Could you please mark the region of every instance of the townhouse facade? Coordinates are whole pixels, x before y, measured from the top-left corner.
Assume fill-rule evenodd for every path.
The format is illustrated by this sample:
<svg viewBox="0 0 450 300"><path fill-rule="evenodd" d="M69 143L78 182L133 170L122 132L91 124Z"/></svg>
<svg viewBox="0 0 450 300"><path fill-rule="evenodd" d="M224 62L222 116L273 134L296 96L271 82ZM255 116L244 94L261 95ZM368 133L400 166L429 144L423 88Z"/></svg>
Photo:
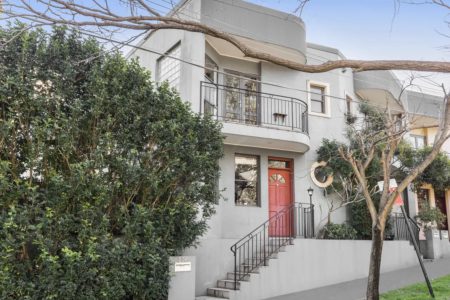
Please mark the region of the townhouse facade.
<svg viewBox="0 0 450 300"><path fill-rule="evenodd" d="M195 249L187 249L185 254L196 256L195 296L207 295L215 297L242 299L256 299L295 291L287 287L296 285L295 278L282 280L294 281L284 287L253 286L241 293L241 298L229 291L241 290L256 265L266 264L267 253L273 254L292 241L281 239L289 235L301 239L313 237L325 222L330 194L323 193L328 178L320 178L315 170L318 165L316 152L324 138L345 142L346 120L349 115L357 114L359 101L363 98L374 105L389 106L400 113L404 113L396 101L402 85L392 73L387 71L354 73L349 68L316 74L304 73L244 56L236 47L220 39L200 33L177 30L163 30L149 33L139 46L153 51L133 50L128 57L139 59L140 64L149 69L157 82L168 81L169 85L178 90L181 98L190 103L194 112L211 115L222 123L225 140L224 156L220 162L221 174L218 184L223 196L209 224L209 230ZM196 21L233 35L248 47L307 64L319 64L329 60L337 60L345 58L339 50L325 46L307 43L305 25L301 19L295 16L239 0L182 0L171 13L182 18ZM408 134L408 138L418 147L432 142L439 116L439 97L412 92L408 92L400 99L409 112L415 114L417 123L424 127ZM409 215L414 216L420 211L419 203L427 201L450 216L450 191L436 192L430 187L424 187L425 192L415 193L410 189L405 193ZM340 209L332 213L333 223L343 223L349 218L346 209ZM304 289L334 283L335 279L313 283L298 287ZM287 271L278 266L274 276L279 278ZM288 214L280 215L280 211L288 211ZM401 265L401 256L396 262ZM450 151L448 142L445 147Z"/></svg>

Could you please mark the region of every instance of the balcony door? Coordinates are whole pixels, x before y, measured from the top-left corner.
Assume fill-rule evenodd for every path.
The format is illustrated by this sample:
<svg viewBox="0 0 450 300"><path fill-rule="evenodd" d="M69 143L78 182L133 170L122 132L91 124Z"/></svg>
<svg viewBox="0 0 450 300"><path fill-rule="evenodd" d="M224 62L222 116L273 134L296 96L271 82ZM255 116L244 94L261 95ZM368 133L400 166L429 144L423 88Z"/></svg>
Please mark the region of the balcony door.
<svg viewBox="0 0 450 300"><path fill-rule="evenodd" d="M232 71L227 71L227 73L224 77L224 83L225 89L223 90L224 94L224 117L228 120L249 124L257 124L258 120L258 111L259 103L258 105L259 96L258 98L259 86L257 81L259 76L244 74Z"/></svg>
<svg viewBox="0 0 450 300"><path fill-rule="evenodd" d="M289 236L292 234L293 222L293 217L292 213L289 209L293 202L292 191L292 182L291 178L292 170L292 161L283 159L271 159L269 161L268 179L269 191L269 218L272 218L269 224L269 236ZM273 217L277 215L280 217Z"/></svg>

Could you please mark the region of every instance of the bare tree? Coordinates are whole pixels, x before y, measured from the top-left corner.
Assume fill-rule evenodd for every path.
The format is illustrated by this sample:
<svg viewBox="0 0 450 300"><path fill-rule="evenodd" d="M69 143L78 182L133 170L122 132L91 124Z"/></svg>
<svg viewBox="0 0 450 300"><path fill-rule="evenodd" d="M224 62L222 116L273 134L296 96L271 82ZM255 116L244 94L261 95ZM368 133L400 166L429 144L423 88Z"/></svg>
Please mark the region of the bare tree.
<svg viewBox="0 0 450 300"><path fill-rule="evenodd" d="M340 60L330 61L317 65L308 65L301 62L290 60L251 48L231 34L205 25L186 15L174 13L164 16L159 13L155 2L148 0L129 0L115 1L115 5L121 5L121 9L113 8L109 0L88 0L83 2L68 0L5 0L3 4L3 20L17 19L28 22L32 26L41 26L59 24L96 31L102 34L114 32L120 29L136 31L140 33L151 30L175 29L201 33L224 40L234 45L247 57L258 59L303 72L314 73L319 73L341 68L351 68L355 71L384 70L405 70L450 73L450 62L438 61L392 60ZM298 9L302 10L306 1L301 1Z"/></svg>
<svg viewBox="0 0 450 300"><path fill-rule="evenodd" d="M338 188L334 185L330 185L330 195L327 190L328 189L324 189L326 201L327 209L326 217L321 220L321 224L325 220L327 225L332 223L332 214L337 211L352 204L360 202L365 200L362 195L362 191L359 186L358 182L353 178L346 178L339 174L339 181L341 185L342 183L342 188ZM372 194L375 191L373 190L369 192Z"/></svg>
<svg viewBox="0 0 450 300"><path fill-rule="evenodd" d="M372 221L372 246L366 299L379 299L379 284L381 259L386 222L396 199L420 173L424 171L438 155L442 146L450 137L450 95L443 87L444 97L439 127L430 153L416 167L409 171L408 175L401 181L393 193L389 188L389 184L393 171L393 163L395 159L395 154L401 141L406 133L415 128L412 115L404 114L401 119L397 113L392 113L388 105L387 109L379 114L374 128L368 130L364 126L353 130L350 134L350 138L357 145L356 149L343 146L338 149L342 158L350 164L363 193ZM366 172L375 158L380 160L382 169L383 189L381 193L378 207L376 206L373 193L371 193Z"/></svg>

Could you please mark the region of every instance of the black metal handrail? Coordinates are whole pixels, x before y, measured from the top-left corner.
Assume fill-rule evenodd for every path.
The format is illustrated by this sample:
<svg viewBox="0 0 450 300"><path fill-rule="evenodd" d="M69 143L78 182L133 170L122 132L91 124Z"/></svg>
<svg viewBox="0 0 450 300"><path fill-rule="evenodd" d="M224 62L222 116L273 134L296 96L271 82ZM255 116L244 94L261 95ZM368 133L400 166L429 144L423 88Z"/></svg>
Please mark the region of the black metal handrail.
<svg viewBox="0 0 450 300"><path fill-rule="evenodd" d="M314 224L312 224L314 211L314 206L307 203L295 203L275 213L265 222L253 230L230 247L234 257L234 288L237 289L238 281L242 280L257 268L267 264L267 260L274 254L278 252L280 248L292 243L294 237L302 237L309 238L313 237L313 228Z"/></svg>
<svg viewBox="0 0 450 300"><path fill-rule="evenodd" d="M251 125L308 133L308 108L306 103L300 99L235 87L208 82L201 82L201 91L200 112L211 115L222 121L240 123Z"/></svg>

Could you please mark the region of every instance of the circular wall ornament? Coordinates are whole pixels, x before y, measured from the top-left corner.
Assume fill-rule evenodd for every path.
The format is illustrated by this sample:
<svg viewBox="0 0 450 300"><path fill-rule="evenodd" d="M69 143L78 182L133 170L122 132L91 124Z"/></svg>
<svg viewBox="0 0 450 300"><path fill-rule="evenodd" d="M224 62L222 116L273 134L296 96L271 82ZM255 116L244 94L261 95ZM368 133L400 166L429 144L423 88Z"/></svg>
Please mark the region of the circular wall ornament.
<svg viewBox="0 0 450 300"><path fill-rule="evenodd" d="M331 175L326 175L323 170L324 168L327 164L324 160L320 162L314 162L311 167L311 173L310 173L312 181L314 182L314 184L320 187L325 188L332 184L333 180L333 176Z"/></svg>

